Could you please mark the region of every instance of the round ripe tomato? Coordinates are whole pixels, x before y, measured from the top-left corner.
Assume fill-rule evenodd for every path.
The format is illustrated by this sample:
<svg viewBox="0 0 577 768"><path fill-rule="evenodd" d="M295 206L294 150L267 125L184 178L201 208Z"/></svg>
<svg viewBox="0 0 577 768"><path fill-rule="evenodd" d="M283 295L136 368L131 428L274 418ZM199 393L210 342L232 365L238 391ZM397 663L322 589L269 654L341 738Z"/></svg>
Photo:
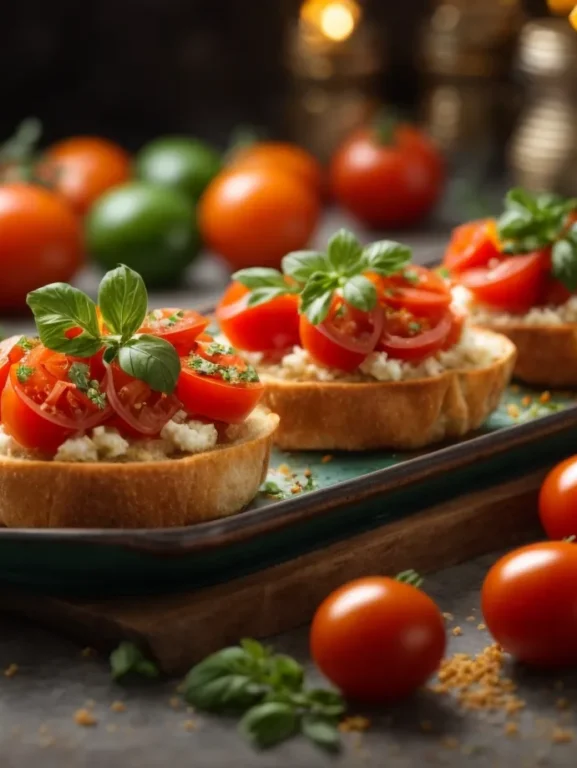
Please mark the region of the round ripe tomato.
<svg viewBox="0 0 577 768"><path fill-rule="evenodd" d="M396 309L403 309L417 316L438 317L444 313L451 304L452 296L449 287L442 277L430 270L417 265L411 265L398 274L385 278L381 278L379 297L381 303Z"/></svg>
<svg viewBox="0 0 577 768"><path fill-rule="evenodd" d="M320 325L313 325L303 313L300 317L300 325L299 329L301 345L306 349L315 362L321 365L346 371L354 371L375 348L381 332L383 321L383 313L379 307L370 313L361 312L346 304L341 300L335 299L328 316Z"/></svg>
<svg viewBox="0 0 577 768"><path fill-rule="evenodd" d="M562 539L577 535L577 456L573 456L558 464L546 477L541 488L539 499L539 511L541 522L549 538L554 539Z"/></svg>
<svg viewBox="0 0 577 768"><path fill-rule="evenodd" d="M334 592L320 605L313 619L310 635L311 653L320 670L349 697L373 703L405 697L424 684L438 669L445 650L446 640L444 621L438 607L426 594L410 585L386 577L370 577L350 582Z"/></svg>
<svg viewBox="0 0 577 768"><path fill-rule="evenodd" d="M188 414L226 423L242 423L254 409L263 395L264 387L254 372L246 362L232 351L215 344L199 342L194 354L182 359L182 369L177 385L176 394Z"/></svg>
<svg viewBox="0 0 577 768"><path fill-rule="evenodd" d="M81 215L86 214L96 200L107 190L128 180L131 174L130 157L121 147L105 139L94 137L75 137L63 141L51 147L46 153L41 172L66 199L75 211Z"/></svg>
<svg viewBox="0 0 577 768"><path fill-rule="evenodd" d="M420 220L429 213L439 198L442 191L444 176L443 162L439 152L427 137L415 127L400 124L394 129L391 136L380 141L377 131L364 129L353 134L337 151L332 160L330 171L331 189L336 200L360 220L374 228L408 226Z"/></svg>
<svg viewBox="0 0 577 768"><path fill-rule="evenodd" d="M548 251L537 251L529 254L506 257L494 267L469 269L459 276L460 282L471 291L478 302L507 311L522 312L539 303L543 282L548 271L550 259Z"/></svg>
<svg viewBox="0 0 577 768"><path fill-rule="evenodd" d="M82 263L81 225L66 203L56 194L41 187L20 183L0 185L0 266L2 273L0 284L0 310L12 310L24 308L27 294L31 291L52 282L69 282Z"/></svg>
<svg viewBox="0 0 577 768"><path fill-rule="evenodd" d="M502 255L498 248L498 239L495 219L486 219L467 223L455 228L443 259L443 265L453 273L457 274L466 270L487 265L494 258L502 259Z"/></svg>
<svg viewBox="0 0 577 768"><path fill-rule="evenodd" d="M200 229L206 243L229 262L232 267L239 268L257 265L278 266L283 256L288 252L302 249L308 242L317 224L320 209L317 196L293 175L268 168L230 170L220 175L209 185L200 201L199 212Z"/></svg>
<svg viewBox="0 0 577 768"><path fill-rule="evenodd" d="M187 355L193 347L196 339L205 329L209 324L209 320L194 310L183 310L175 308L166 308L150 311L138 332L144 334L149 334L159 337L172 344L180 355Z"/></svg>
<svg viewBox="0 0 577 768"><path fill-rule="evenodd" d="M296 145L286 142L263 141L254 143L235 152L229 166L235 169L269 168L294 175L311 190L320 196L323 189L323 171L321 165L312 155Z"/></svg>
<svg viewBox="0 0 577 768"><path fill-rule="evenodd" d="M459 339L463 323L462 316L457 320L455 315L450 310L446 310L438 320L431 320L427 318L418 318L402 310L385 316L384 326L382 334L377 345L377 350L386 352L389 357L404 361L417 362L433 355L439 351L451 346L450 341L454 338Z"/></svg>
<svg viewBox="0 0 577 768"><path fill-rule="evenodd" d="M298 298L294 295L282 296L271 301L248 309L246 300L249 290L239 282L233 282L224 293L216 309L216 318L222 331L234 347L247 351L265 351L285 349L299 344L299 327Z"/></svg>
<svg viewBox="0 0 577 768"><path fill-rule="evenodd" d="M563 666L577 664L577 547L569 542L544 542L523 547L504 556L491 568L485 579L482 590L482 608L485 621L493 637L504 649L522 662L539 666Z"/></svg>
<svg viewBox="0 0 577 768"><path fill-rule="evenodd" d="M0 342L0 392L6 383L11 365L20 361L25 354L25 348L19 344L23 336L12 336Z"/></svg>

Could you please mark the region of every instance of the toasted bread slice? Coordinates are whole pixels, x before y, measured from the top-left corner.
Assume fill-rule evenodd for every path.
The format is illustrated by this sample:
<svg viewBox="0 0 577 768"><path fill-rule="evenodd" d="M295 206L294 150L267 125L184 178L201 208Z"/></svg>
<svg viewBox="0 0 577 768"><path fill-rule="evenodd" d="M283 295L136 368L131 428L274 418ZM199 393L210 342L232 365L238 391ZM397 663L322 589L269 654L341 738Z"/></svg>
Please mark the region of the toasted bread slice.
<svg viewBox="0 0 577 768"><path fill-rule="evenodd" d="M323 450L414 449L445 439L459 436L479 427L496 407L511 377L516 355L515 347L507 338L500 337L502 355L487 367L448 370L435 377L390 382L306 381L292 381L266 376L265 404L280 416L280 425L275 435L275 442L283 449ZM497 335L489 331L475 330L479 334Z"/></svg>
<svg viewBox="0 0 577 768"><path fill-rule="evenodd" d="M483 326L507 336L517 348L517 359L514 370L514 377L529 384L550 388L577 387L577 324L541 325L531 325L513 322L492 326L484 321Z"/></svg>
<svg viewBox="0 0 577 768"><path fill-rule="evenodd" d="M234 441L221 444L211 451L178 458L151 462L110 462L76 463L10 458L0 458L0 521L8 527L61 528L148 528L184 526L234 514L244 508L255 496L266 475L273 435L278 425L278 416L259 408L242 425Z"/></svg>

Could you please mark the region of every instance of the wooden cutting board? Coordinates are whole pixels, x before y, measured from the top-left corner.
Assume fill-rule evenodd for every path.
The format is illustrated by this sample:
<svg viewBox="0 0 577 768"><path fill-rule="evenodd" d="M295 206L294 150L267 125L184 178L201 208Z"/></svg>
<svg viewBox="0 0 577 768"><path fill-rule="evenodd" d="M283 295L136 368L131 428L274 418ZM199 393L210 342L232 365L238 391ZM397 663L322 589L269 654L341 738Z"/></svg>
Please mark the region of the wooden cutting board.
<svg viewBox="0 0 577 768"><path fill-rule="evenodd" d="M180 674L205 655L245 636L260 638L291 629L310 620L318 604L330 591L349 580L367 575L392 574L410 568L427 573L535 538L540 536L536 500L544 471L478 492L463 495L400 521L394 522L241 579L198 591L161 596L98 600L67 599L33 595L12 589L0 590L0 609L25 616L72 637L84 645L106 652L124 638L133 640L155 659L167 674Z"/></svg>

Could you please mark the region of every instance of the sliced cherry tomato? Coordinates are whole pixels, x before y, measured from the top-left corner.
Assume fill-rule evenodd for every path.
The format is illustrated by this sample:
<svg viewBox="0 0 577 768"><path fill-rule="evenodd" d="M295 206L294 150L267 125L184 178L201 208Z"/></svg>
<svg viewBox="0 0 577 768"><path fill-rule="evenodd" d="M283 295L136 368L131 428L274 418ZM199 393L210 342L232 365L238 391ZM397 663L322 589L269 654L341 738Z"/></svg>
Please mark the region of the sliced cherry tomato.
<svg viewBox="0 0 577 768"><path fill-rule="evenodd" d="M502 257L498 247L498 237L495 219L485 219L464 224L454 229L452 236L443 259L443 265L453 273L458 274L466 270L487 265L493 259Z"/></svg>
<svg viewBox="0 0 577 768"><path fill-rule="evenodd" d="M133 437L153 437L158 436L163 428L181 408L181 404L177 396L154 391L143 381L130 376L120 369L117 363L113 363L107 367L103 386L115 416L109 423L124 434Z"/></svg>
<svg viewBox="0 0 577 768"><path fill-rule="evenodd" d="M539 666L564 666L577 664L577 549L576 545L566 542L542 542L517 549L500 559L489 571L482 588L482 608L486 624L496 641L508 652L522 662Z"/></svg>
<svg viewBox="0 0 577 768"><path fill-rule="evenodd" d="M542 300L543 305L549 305L558 306L567 302L573 294L558 280L550 276L546 282Z"/></svg>
<svg viewBox="0 0 577 768"><path fill-rule="evenodd" d="M460 282L471 291L478 302L507 311L522 312L539 303L543 281L549 269L550 255L548 250L541 250L529 254L504 257L495 267L478 268L465 271L460 276Z"/></svg>
<svg viewBox="0 0 577 768"><path fill-rule="evenodd" d="M193 354L181 359L182 369L177 385L176 394L188 414L226 423L241 423L254 409L263 395L264 387L253 370L242 358L218 344L199 342Z"/></svg>
<svg viewBox="0 0 577 768"><path fill-rule="evenodd" d="M541 488L539 499L539 510L541 522L550 539L562 539L577 535L577 456L573 456L558 464L547 476Z"/></svg>
<svg viewBox="0 0 577 768"><path fill-rule="evenodd" d="M375 348L382 329L383 317L382 311L379 306L371 313L362 312L348 305L341 299L336 298L326 319L318 325L313 325L303 313L300 317L300 336L301 344L318 364L346 371L355 370Z"/></svg>
<svg viewBox="0 0 577 768"><path fill-rule="evenodd" d="M437 606L424 592L408 584L386 577L369 577L350 582L334 592L320 605L313 619L310 635L311 653L320 670L349 697L373 703L407 696L425 683L438 669L446 647L446 633L443 618Z"/></svg>
<svg viewBox="0 0 577 768"><path fill-rule="evenodd" d="M418 265L411 265L399 273L387 278L382 278L379 288L379 296L381 303L396 309L403 309L417 316L439 317L447 310L451 303L452 299L450 288L441 276L430 270Z"/></svg>
<svg viewBox="0 0 577 768"><path fill-rule="evenodd" d="M443 346L443 350L447 350L460 342L462 335L466 318L466 312L452 308L451 311L453 316L451 328Z"/></svg>
<svg viewBox="0 0 577 768"><path fill-rule="evenodd" d="M15 363L20 361L25 354L24 346L18 345L23 336L12 336L0 342L0 391L3 389L8 377L10 366Z"/></svg>
<svg viewBox="0 0 577 768"><path fill-rule="evenodd" d="M164 339L174 346L180 355L187 355L193 347L196 339L205 329L209 324L209 320L194 310L184 310L173 308L166 308L150 311L138 332L144 334L150 334Z"/></svg>
<svg viewBox="0 0 577 768"><path fill-rule="evenodd" d="M438 322L430 324L426 318L418 319L403 311L392 313L386 316L383 331L377 346L378 350L385 352L392 358L414 362L429 357L447 346L449 337L453 329L455 315L447 309Z"/></svg>
<svg viewBox="0 0 577 768"><path fill-rule="evenodd" d="M233 282L226 290L216 309L216 318L221 329L233 346L246 351L268 351L288 348L299 344L299 329L298 298L294 295L282 296L271 301L251 308L247 307L248 288L237 282Z"/></svg>

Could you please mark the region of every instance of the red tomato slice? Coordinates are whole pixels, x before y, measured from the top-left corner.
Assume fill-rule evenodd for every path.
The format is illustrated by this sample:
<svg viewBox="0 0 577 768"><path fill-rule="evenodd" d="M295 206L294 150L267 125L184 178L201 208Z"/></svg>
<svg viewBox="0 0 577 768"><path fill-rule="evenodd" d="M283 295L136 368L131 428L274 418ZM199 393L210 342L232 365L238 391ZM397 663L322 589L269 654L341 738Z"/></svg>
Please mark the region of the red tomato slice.
<svg viewBox="0 0 577 768"><path fill-rule="evenodd" d="M447 346L447 342L453 328L455 315L450 311L446 311L439 321L431 327L426 328L424 321L413 319L406 315L399 316L395 315L385 318L385 326L378 344L378 349L386 353L392 358L414 362L427 358ZM421 330L417 329L411 335L411 327L412 323L425 329Z"/></svg>
<svg viewBox="0 0 577 768"><path fill-rule="evenodd" d="M209 325L209 320L194 310L184 310L173 308L166 308L150 311L138 333L149 334L162 338L172 344L181 356L189 353L193 347L196 339L205 329Z"/></svg>
<svg viewBox="0 0 577 768"><path fill-rule="evenodd" d="M198 343L194 354L181 359L182 371L177 384L176 393L186 411L191 415L228 423L241 423L254 409L263 395L264 386L259 380L253 380L255 373L242 358L234 354L211 353L219 345Z"/></svg>
<svg viewBox="0 0 577 768"><path fill-rule="evenodd" d="M487 219L467 223L455 228L443 259L443 265L453 273L457 274L463 271L477 267L486 266L491 260L502 256L499 250L496 223L494 219Z"/></svg>
<svg viewBox="0 0 577 768"><path fill-rule="evenodd" d="M478 268L469 270L460 274L460 282L471 291L478 302L511 312L522 312L539 303L544 279L549 269L550 255L548 250L541 250L529 254L505 257L493 268Z"/></svg>
<svg viewBox="0 0 577 768"><path fill-rule="evenodd" d="M547 281L543 295L543 305L549 305L558 306L568 301L573 294L558 280L550 276Z"/></svg>
<svg viewBox="0 0 577 768"><path fill-rule="evenodd" d="M0 342L0 391L4 386L8 378L9 370L11 365L20 361L25 354L25 349L17 343L24 337L20 336L12 336Z"/></svg>
<svg viewBox="0 0 577 768"><path fill-rule="evenodd" d="M294 295L286 295L255 307L247 308L248 289L236 281L227 288L216 309L216 318L222 331L233 345L239 349L250 351L267 351L288 348L299 344L299 328L298 297Z"/></svg>
<svg viewBox="0 0 577 768"><path fill-rule="evenodd" d="M103 386L115 415L109 423L125 435L136 437L146 436L151 437L158 436L163 428L181 408L181 404L177 396L153 391L146 383L138 379L133 378L120 369L118 364L114 363L107 368Z"/></svg>
<svg viewBox="0 0 577 768"><path fill-rule="evenodd" d="M302 345L316 362L321 365L347 371L354 371L375 348L383 326L383 312L379 306L370 313L361 312L346 304L340 299L335 299L328 317L319 325L313 325L304 314L300 316L300 340Z"/></svg>
<svg viewBox="0 0 577 768"><path fill-rule="evenodd" d="M379 296L381 303L396 309L404 309L416 316L439 317L448 309L452 300L450 289L444 280L437 274L426 268L416 265L411 265L398 274L382 279L379 289Z"/></svg>

